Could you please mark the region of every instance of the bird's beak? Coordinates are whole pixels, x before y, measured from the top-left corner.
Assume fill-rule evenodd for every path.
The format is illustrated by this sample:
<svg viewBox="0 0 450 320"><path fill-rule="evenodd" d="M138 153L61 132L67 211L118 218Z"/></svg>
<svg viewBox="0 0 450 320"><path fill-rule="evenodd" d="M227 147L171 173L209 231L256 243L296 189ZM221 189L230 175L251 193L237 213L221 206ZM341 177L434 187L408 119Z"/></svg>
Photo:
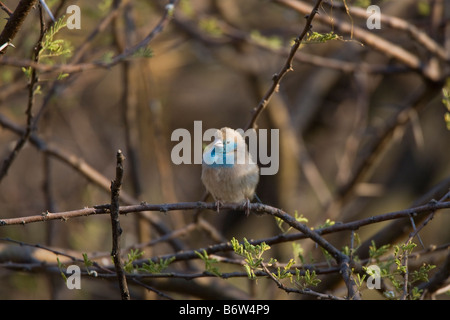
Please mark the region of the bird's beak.
<svg viewBox="0 0 450 320"><path fill-rule="evenodd" d="M225 147L224 146L223 141L221 139L217 139L214 143L214 147L221 148Z"/></svg>

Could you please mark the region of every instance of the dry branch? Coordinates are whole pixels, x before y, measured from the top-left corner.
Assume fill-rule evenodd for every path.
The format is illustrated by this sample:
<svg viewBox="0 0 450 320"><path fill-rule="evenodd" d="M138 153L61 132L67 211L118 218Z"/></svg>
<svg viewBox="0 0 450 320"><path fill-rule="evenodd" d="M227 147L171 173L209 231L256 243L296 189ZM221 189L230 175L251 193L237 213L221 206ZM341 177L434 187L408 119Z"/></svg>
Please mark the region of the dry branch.
<svg viewBox="0 0 450 320"><path fill-rule="evenodd" d="M14 11L10 16L0 36L0 46L6 43L10 43L14 38L20 29L23 23L31 10L36 4L38 0L21 0ZM0 56L6 52L7 47L0 51ZM5 8L3 4L1 8Z"/></svg>

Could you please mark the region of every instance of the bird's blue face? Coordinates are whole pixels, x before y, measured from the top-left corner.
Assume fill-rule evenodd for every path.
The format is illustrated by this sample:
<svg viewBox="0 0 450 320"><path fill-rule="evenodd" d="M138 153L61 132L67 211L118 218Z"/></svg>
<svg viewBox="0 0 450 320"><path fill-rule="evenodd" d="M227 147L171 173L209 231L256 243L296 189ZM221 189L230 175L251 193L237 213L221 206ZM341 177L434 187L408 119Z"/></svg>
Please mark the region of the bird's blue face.
<svg viewBox="0 0 450 320"><path fill-rule="evenodd" d="M210 166L219 168L224 167L233 167L235 160L235 151L237 148L237 142L233 139L217 139L212 145L209 149L205 150L206 154L204 157L205 162Z"/></svg>
<svg viewBox="0 0 450 320"><path fill-rule="evenodd" d="M222 153L233 153L237 148L237 142L233 139L226 139L222 141L223 147L222 151L223 150L224 152Z"/></svg>

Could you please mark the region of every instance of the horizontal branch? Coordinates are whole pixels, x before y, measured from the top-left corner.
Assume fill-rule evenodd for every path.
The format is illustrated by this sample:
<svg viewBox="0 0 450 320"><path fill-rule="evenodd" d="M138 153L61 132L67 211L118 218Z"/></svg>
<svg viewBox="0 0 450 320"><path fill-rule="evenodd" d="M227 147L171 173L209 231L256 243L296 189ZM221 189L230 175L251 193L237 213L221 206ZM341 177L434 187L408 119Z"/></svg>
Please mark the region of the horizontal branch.
<svg viewBox="0 0 450 320"><path fill-rule="evenodd" d="M442 202L432 201L429 203L421 206L383 214L351 222L343 223L338 223L330 227L315 230L316 233L321 234L347 230L356 230L363 226L384 221L402 218L408 218L412 215L414 216L428 213L434 211L450 208L450 201ZM0 219L0 226L19 225L23 225L38 222L43 222L53 220L59 220L66 221L72 218L110 213L110 204L104 204L71 211L60 212L52 213L47 211L37 215L27 216L15 218L10 218ZM216 211L217 207L216 203L196 202L179 202L181 203L155 204L142 203L137 205L119 206L119 214L125 214L149 211L158 212L167 212L181 210L189 210L206 209ZM283 217L288 214L280 209L268 205L257 203L251 203L249 209L256 214L268 214ZM236 204L230 203L221 205L221 210L228 210L245 211L247 208L247 204Z"/></svg>

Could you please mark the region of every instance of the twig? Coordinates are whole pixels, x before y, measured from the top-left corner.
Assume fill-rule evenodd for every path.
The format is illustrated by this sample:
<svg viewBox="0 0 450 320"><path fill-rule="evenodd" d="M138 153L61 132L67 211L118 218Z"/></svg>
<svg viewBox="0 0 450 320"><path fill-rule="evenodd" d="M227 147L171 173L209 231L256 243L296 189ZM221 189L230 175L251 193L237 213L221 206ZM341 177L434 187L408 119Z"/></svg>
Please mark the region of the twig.
<svg viewBox="0 0 450 320"><path fill-rule="evenodd" d="M0 1L0 8L8 14L8 16L12 16L13 12L4 4L2 4L4 3Z"/></svg>
<svg viewBox="0 0 450 320"><path fill-rule="evenodd" d="M423 248L424 246L424 245L419 235L417 234L434 218L435 212L436 211L432 211L429 215L422 223L417 229L415 226L415 224L413 219L413 215L410 215L411 222L413 226L413 231L409 236L408 242L409 241L410 241L417 235L419 240L422 245ZM444 202L450 195L450 191L444 195L438 202Z"/></svg>
<svg viewBox="0 0 450 320"><path fill-rule="evenodd" d="M174 8L178 1L179 0L171 0L166 6L163 14L160 20L154 28L150 32L146 37L137 44L131 47L126 49L121 53L112 58L111 61L106 63L102 62L98 62L98 65L103 66L108 68L117 64L125 59L129 57L139 50L146 47L153 39L156 35L162 32L165 27L169 22L174 12Z"/></svg>
<svg viewBox="0 0 450 320"><path fill-rule="evenodd" d="M122 300L130 300L130 295L120 256L120 238L122 231L120 226L119 215L119 195L122 184L123 174L123 163L125 159L120 149L118 150L117 155L116 176L115 180L111 184L111 201L110 212L112 227L112 248L111 255L113 259L119 283L119 286L121 293Z"/></svg>
<svg viewBox="0 0 450 320"><path fill-rule="evenodd" d="M45 1L46 0L40 0L40 3L41 5L45 10L53 22L55 22L56 21L54 16L53 14L47 5Z"/></svg>
<svg viewBox="0 0 450 320"><path fill-rule="evenodd" d="M253 114L249 122L245 128L248 129L254 127L257 120L262 111L265 109L274 93L278 91L279 86L282 79L288 72L293 70L292 64L296 53L301 44L302 41L306 35L312 28L312 22L314 18L317 13L322 0L318 0L315 5L312 9L309 15L306 16L306 22L302 32L294 41L294 43L291 48L289 55L285 63L279 72L273 75L272 80L272 84L263 97L256 108L253 110Z"/></svg>
<svg viewBox="0 0 450 320"><path fill-rule="evenodd" d="M305 290L295 288L291 288L287 287L272 274L268 269L264 263L261 263L262 266L267 275L276 283L278 287L288 293L292 292L296 293L303 294L311 295L317 298L321 299L342 300L342 299L336 296L328 294L324 294L314 291L310 289L303 289Z"/></svg>
<svg viewBox="0 0 450 320"><path fill-rule="evenodd" d="M406 267L405 268L405 271L403 275L403 292L401 298L400 296L400 300L406 300L406 299L408 295L408 284L409 274L408 261L408 257L409 253L407 248L403 253L402 266ZM411 241L409 240L404 244L406 245L411 243Z"/></svg>

